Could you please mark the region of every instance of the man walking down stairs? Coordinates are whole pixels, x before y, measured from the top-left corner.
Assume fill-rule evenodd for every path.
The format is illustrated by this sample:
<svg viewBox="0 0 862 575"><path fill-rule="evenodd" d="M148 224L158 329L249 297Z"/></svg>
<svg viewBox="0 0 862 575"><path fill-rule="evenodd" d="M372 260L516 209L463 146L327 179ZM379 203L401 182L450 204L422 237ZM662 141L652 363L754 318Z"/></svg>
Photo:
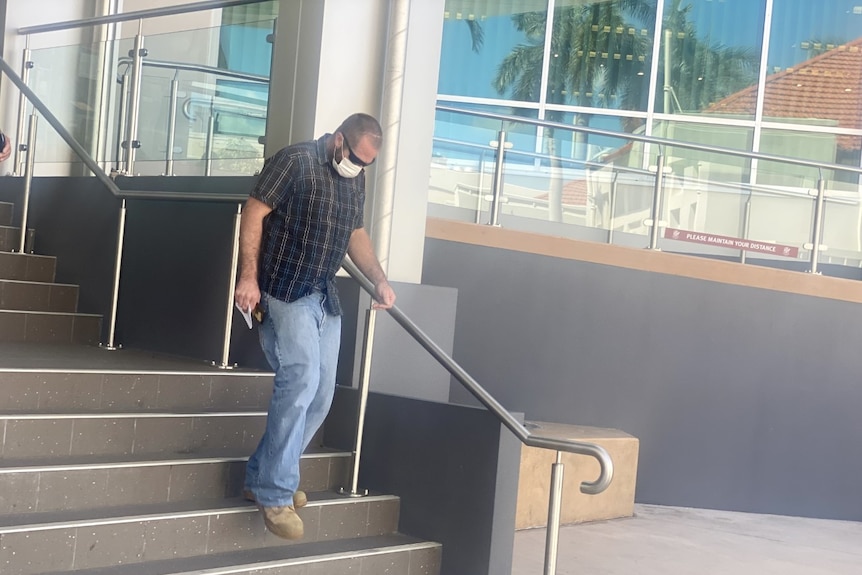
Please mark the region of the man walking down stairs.
<svg viewBox="0 0 862 575"><path fill-rule="evenodd" d="M77 312L78 288L55 281L56 259L49 256L0 252L0 516L0 574L11 575L54 573L141 575L240 573L278 575L362 573L439 574L441 546L398 533L400 501L396 495L376 494L360 499L343 498L334 491L345 485L350 453L328 449L316 439L300 459L301 489L308 494L308 504L298 511L306 529L303 540L289 543L268 532L254 504L242 498L245 462L262 435L272 387L272 373L217 370L192 361L161 358L132 350L113 352L97 349L102 318ZM0 216L11 229L11 205L0 205Z"/></svg>

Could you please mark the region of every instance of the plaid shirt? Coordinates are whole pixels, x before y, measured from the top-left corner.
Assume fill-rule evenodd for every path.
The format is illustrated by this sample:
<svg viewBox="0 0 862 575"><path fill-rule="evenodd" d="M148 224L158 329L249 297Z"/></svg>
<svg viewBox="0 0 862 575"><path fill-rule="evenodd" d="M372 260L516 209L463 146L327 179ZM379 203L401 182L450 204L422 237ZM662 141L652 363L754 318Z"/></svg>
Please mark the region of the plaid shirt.
<svg viewBox="0 0 862 575"><path fill-rule="evenodd" d="M340 315L342 311L334 279L346 253L350 237L354 230L363 226L363 208L365 197L365 173L351 179L339 176L325 156L327 134L317 140L288 146L266 160L258 181L250 196L274 209L264 220L259 277L260 289L281 300L291 302L308 295L316 289L326 294L325 309L329 314Z"/></svg>

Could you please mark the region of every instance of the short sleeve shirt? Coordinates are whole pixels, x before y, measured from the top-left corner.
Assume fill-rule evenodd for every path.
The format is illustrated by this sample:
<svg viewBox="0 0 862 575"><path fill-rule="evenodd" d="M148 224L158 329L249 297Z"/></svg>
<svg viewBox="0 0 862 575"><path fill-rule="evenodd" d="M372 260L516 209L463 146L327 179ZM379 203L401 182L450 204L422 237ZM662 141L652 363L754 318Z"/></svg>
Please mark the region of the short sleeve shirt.
<svg viewBox="0 0 862 575"><path fill-rule="evenodd" d="M365 172L354 178L345 178L337 174L326 157L327 134L317 140L288 146L266 160L258 181L250 196L273 209L265 219L260 256L259 281L261 290L280 300L292 302L318 290L326 294L324 305L328 313L338 315L342 313L334 278L345 256L351 234L355 229L363 227L365 191Z"/></svg>

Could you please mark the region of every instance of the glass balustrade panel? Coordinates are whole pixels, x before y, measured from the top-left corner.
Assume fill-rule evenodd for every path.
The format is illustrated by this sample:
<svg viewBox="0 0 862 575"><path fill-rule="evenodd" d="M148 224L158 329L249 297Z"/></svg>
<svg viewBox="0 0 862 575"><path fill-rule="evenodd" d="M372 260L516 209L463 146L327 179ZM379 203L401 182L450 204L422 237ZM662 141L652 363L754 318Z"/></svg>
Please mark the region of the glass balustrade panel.
<svg viewBox="0 0 862 575"><path fill-rule="evenodd" d="M145 40L147 51L143 67L139 122L139 148L136 154L135 172L144 175L164 174L169 166L168 141L173 137L171 174L176 175L230 175L253 174L261 168L268 99L268 81L271 58L271 45L266 38L273 30L273 20L266 20L149 36ZM130 65L126 59L120 62L120 72L128 74Z"/></svg>
<svg viewBox="0 0 862 575"><path fill-rule="evenodd" d="M231 20L231 25L146 36L140 89L135 174L156 175L167 173L168 140L174 125L173 175L200 175L208 171L214 175L254 174L263 164L263 139L266 121L271 48L268 38L273 28L273 19L249 22L242 18ZM124 170L125 148L131 117L134 38L125 38L111 42L32 50L31 88L72 135L105 169ZM65 175L85 172L72 151L44 121L40 125L36 157L40 173ZM170 121L173 99L176 103L173 125Z"/></svg>
<svg viewBox="0 0 862 575"><path fill-rule="evenodd" d="M102 163L111 155L107 127L110 123L110 109L115 92L115 85L110 79L110 64L106 75L102 75L106 62L110 62L118 43L110 42L56 47L32 50L29 86L59 121L93 158ZM68 175L70 164L74 174L82 173L80 161L71 149L48 123L40 118L34 161L39 165L38 174ZM28 114L32 107L28 105Z"/></svg>
<svg viewBox="0 0 862 575"><path fill-rule="evenodd" d="M452 113L438 110L436 116L429 191L429 203L428 212L430 216L476 223L489 223L493 194L498 141L501 129L506 131L506 150L533 151L536 142L535 127L513 122L503 122L460 113ZM517 114L535 118L537 113L533 110L502 107L471 105L475 110L504 114ZM458 107L469 107L459 103Z"/></svg>

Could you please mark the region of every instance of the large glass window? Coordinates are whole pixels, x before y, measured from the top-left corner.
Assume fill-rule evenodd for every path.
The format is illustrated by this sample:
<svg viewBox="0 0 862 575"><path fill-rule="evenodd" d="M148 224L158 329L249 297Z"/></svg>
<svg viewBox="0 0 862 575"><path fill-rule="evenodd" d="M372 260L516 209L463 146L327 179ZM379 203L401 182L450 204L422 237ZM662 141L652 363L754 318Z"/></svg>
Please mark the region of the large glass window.
<svg viewBox="0 0 862 575"><path fill-rule="evenodd" d="M603 0L592 2L581 0L559 0L555 6L547 98L548 103L604 108L646 111L649 82L648 82L653 41L656 6L656 0Z"/></svg>
<svg viewBox="0 0 862 575"><path fill-rule="evenodd" d="M548 0L525 0L517 2L500 2L496 0L447 0L445 6L441 61L438 88L440 94L459 96L489 98L501 98L531 102L539 102Z"/></svg>
<svg viewBox="0 0 862 575"><path fill-rule="evenodd" d="M761 0L664 0L665 4L656 105L656 112L671 114L727 114L743 118L753 118L756 110L757 90L765 15L765 2Z"/></svg>
<svg viewBox="0 0 862 575"><path fill-rule="evenodd" d="M768 76L765 89L764 120L776 122L809 123L847 128L862 129L862 51L862 6L858 0L776 0L773 15L768 60Z"/></svg>
<svg viewBox="0 0 862 575"><path fill-rule="evenodd" d="M862 139L858 136L837 135L833 133L764 129L761 136L761 152L769 154L820 162L831 163L856 167L860 166L860 149L862 145ZM830 186L846 189L858 190L857 186L859 179L854 173L797 166L778 162L761 162L758 171L758 182L762 184L813 188L821 176L830 182Z"/></svg>
<svg viewBox="0 0 862 575"><path fill-rule="evenodd" d="M611 158L617 159L627 152L631 140L561 129L547 129L546 136L554 139L553 149L560 157L580 161L606 162ZM642 134L645 123L644 118L615 116L596 114L548 111L546 115L547 120L580 127L588 127L617 132Z"/></svg>

